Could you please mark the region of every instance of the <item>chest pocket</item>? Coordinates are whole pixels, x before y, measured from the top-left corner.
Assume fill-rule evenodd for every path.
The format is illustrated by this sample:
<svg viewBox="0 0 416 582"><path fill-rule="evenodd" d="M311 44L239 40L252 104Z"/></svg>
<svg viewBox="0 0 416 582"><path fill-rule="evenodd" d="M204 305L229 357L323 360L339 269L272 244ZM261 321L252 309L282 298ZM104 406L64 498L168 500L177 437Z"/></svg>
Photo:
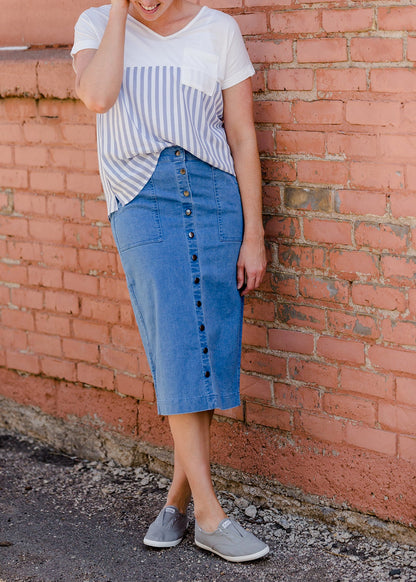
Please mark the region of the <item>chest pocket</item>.
<svg viewBox="0 0 416 582"><path fill-rule="evenodd" d="M210 96L214 94L217 82L218 70L218 57L211 53L191 48L184 50L183 57L183 65L181 68L181 83L203 92Z"/></svg>

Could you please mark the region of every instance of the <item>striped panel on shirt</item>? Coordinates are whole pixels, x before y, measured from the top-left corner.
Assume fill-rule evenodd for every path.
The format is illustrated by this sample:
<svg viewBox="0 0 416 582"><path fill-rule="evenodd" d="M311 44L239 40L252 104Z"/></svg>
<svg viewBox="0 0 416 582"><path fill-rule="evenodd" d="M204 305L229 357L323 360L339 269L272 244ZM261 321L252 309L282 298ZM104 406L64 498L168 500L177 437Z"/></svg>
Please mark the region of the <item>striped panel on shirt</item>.
<svg viewBox="0 0 416 582"><path fill-rule="evenodd" d="M97 115L97 137L101 176L108 207L109 214L117 209L119 203L125 205L139 194L152 175L162 150L173 145L178 145L202 160L229 173L234 174L234 167L231 153L226 138L222 120L223 109L222 92L218 82L212 96L200 90L181 83L181 68L170 66L157 66L155 67L127 67L124 72L123 82L119 96L114 106L106 113Z"/></svg>

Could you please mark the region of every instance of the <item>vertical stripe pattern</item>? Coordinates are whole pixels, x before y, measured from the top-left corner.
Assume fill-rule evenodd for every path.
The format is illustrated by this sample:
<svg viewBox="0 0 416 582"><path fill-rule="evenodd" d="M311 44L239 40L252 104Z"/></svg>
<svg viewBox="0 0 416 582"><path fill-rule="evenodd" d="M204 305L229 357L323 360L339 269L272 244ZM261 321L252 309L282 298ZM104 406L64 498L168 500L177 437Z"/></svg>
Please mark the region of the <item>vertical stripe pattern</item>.
<svg viewBox="0 0 416 582"><path fill-rule="evenodd" d="M117 198L122 206L127 204L141 191L152 175L162 150L173 145L180 146L198 158L214 166L231 174L235 174L232 157L226 138L222 120L223 112L222 92L218 82L212 96L190 85L188 79L186 85L181 83L181 69L173 66L156 66L154 67L127 67L124 72L123 82L119 96L114 106L106 113L97 115L97 137L101 176L109 214L117 209Z"/></svg>

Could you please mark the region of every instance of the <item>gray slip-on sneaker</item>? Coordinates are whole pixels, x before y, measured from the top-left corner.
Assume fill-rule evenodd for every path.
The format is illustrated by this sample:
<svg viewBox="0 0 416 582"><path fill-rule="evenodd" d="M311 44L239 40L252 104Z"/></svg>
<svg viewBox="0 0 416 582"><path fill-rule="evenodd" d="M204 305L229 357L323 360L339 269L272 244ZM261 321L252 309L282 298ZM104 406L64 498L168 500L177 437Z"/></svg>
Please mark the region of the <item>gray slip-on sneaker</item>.
<svg viewBox="0 0 416 582"><path fill-rule="evenodd" d="M204 531L195 523L195 541L196 545L203 549L208 550L231 562L242 562L259 559L269 553L269 547L254 535L246 530L237 522L228 518L224 518L220 523L217 529L211 533Z"/></svg>
<svg viewBox="0 0 416 582"><path fill-rule="evenodd" d="M155 520L150 525L143 541L145 545L160 548L172 547L178 545L182 539L188 525L188 519L186 515L179 512L179 510L174 506L166 506L161 511Z"/></svg>

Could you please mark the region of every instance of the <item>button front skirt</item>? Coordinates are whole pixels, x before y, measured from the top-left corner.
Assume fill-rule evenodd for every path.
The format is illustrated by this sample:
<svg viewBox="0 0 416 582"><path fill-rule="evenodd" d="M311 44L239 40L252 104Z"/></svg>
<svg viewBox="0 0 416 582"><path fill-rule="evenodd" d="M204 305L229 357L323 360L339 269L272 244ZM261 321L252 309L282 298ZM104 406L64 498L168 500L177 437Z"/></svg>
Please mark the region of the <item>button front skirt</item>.
<svg viewBox="0 0 416 582"><path fill-rule="evenodd" d="M240 404L239 389L243 301L237 289L236 278L236 266L243 233L243 220L240 195L235 177L196 158L181 148L174 147L163 150L152 177L141 192L130 202L110 215L110 221L125 273L132 304L153 377L159 414L167 415L236 407Z"/></svg>

